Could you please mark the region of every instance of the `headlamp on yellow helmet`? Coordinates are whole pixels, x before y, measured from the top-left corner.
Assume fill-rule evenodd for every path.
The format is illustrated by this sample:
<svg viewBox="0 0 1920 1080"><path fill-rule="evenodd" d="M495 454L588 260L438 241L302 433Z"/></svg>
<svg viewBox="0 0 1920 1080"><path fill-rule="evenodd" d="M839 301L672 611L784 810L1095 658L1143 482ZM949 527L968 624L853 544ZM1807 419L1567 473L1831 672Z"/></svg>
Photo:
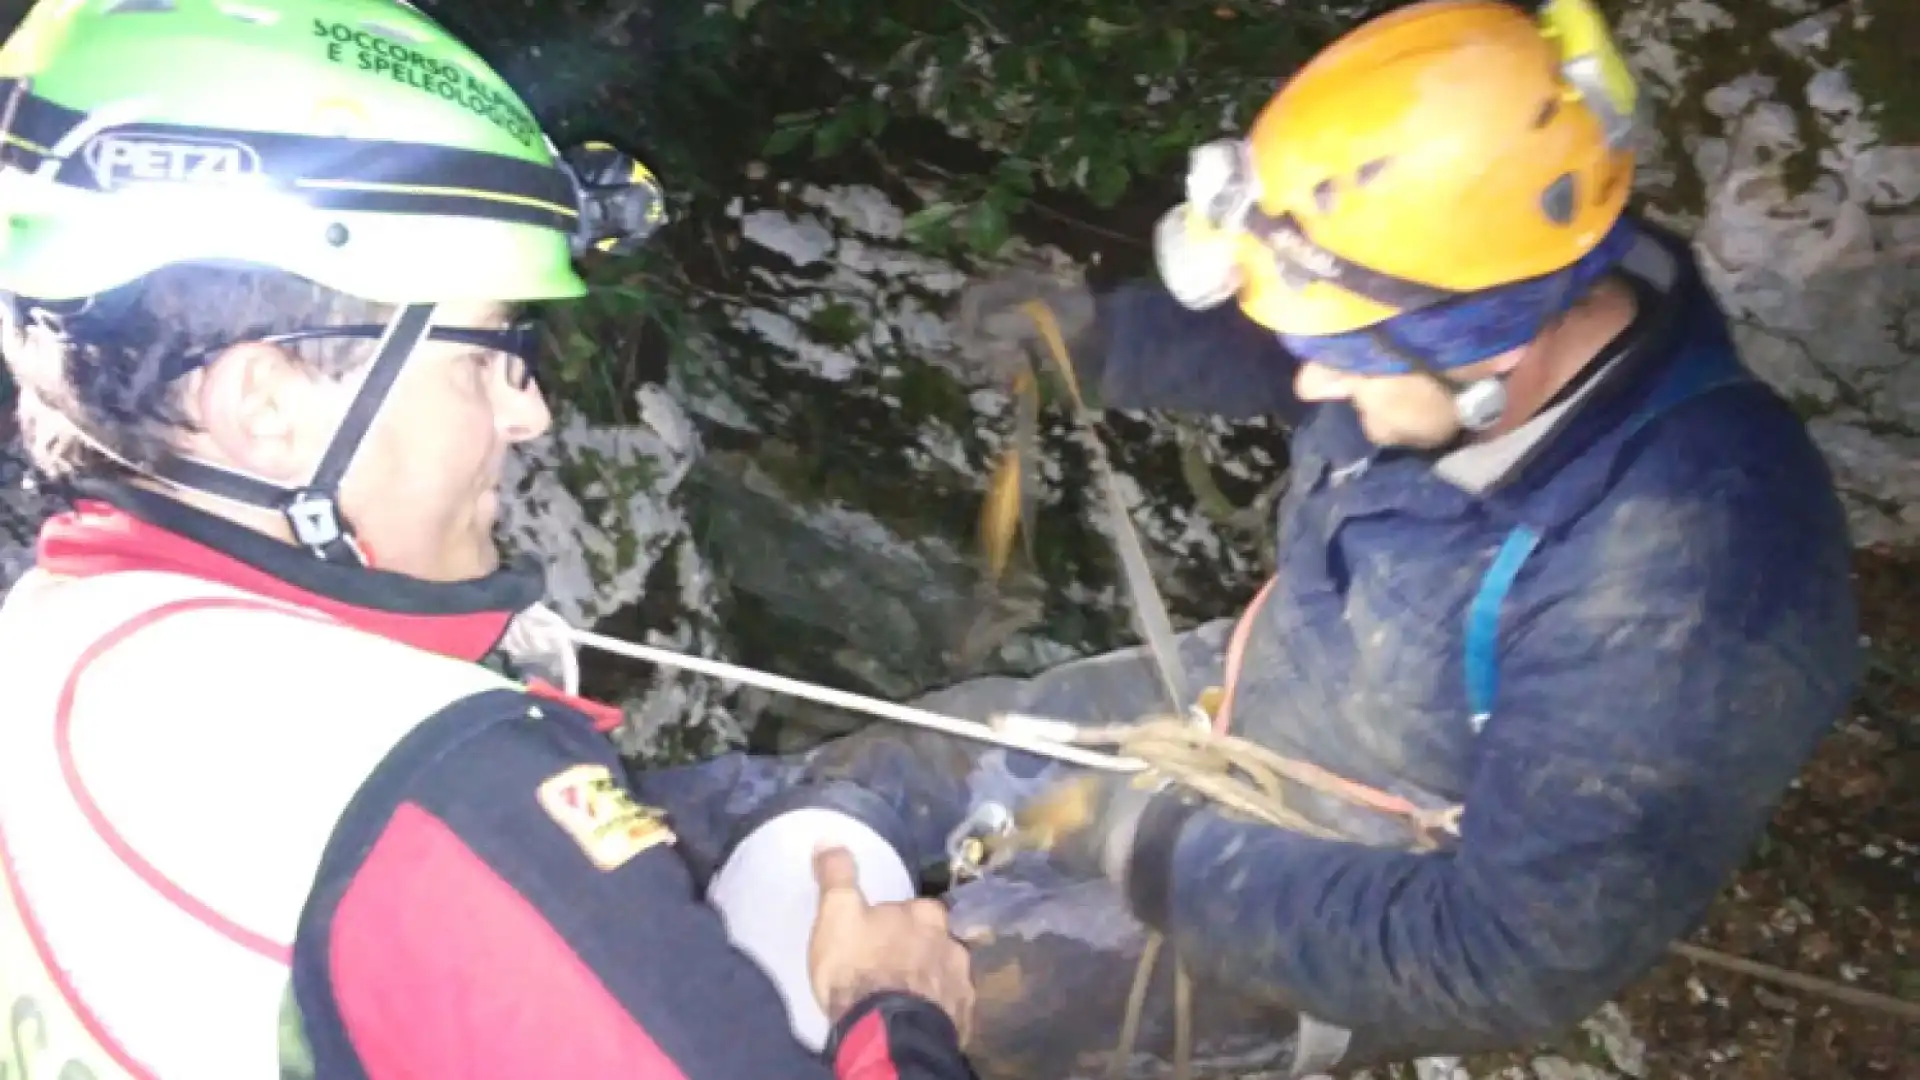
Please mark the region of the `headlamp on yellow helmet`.
<svg viewBox="0 0 1920 1080"><path fill-rule="evenodd" d="M1373 271L1315 243L1292 215L1274 217L1261 209L1258 173L1254 170L1251 148L1246 140L1219 140L1191 151L1186 201L1166 213L1156 227L1155 251L1159 272L1171 295L1194 310L1213 307L1252 288L1275 286L1301 291L1316 283L1328 284L1397 310L1413 310L1454 298L1455 292Z"/></svg>
<svg viewBox="0 0 1920 1080"><path fill-rule="evenodd" d="M1155 252L1160 274L1171 293L1187 307L1199 309L1214 307L1232 297L1244 284L1239 247L1246 239L1247 220L1257 201L1258 189L1248 146L1243 140L1208 143L1190 152L1185 201L1166 213L1156 227Z"/></svg>

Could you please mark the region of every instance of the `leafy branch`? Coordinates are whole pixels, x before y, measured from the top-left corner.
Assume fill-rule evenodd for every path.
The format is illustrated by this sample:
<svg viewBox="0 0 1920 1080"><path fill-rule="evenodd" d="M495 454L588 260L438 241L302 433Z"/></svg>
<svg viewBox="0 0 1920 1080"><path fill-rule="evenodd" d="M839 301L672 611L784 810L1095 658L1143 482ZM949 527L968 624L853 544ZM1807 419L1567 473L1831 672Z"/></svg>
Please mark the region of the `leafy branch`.
<svg viewBox="0 0 1920 1080"><path fill-rule="evenodd" d="M1038 185L1080 193L1102 209L1118 203L1140 175L1162 176L1174 168L1192 146L1241 128L1289 72L1338 31L1346 18L1252 2L1085 0L1038 6L1013 0L914 0L882 7L850 0L805 5L759 5L750 10L750 36L763 50L801 39L822 52L847 87L821 107L780 115L761 152L770 159L808 153L815 160L832 159L859 145L877 142L902 120L933 120L1003 156L1000 167L914 215L914 235L935 248L958 245L990 257L1008 240L1009 221L1027 206Z"/></svg>

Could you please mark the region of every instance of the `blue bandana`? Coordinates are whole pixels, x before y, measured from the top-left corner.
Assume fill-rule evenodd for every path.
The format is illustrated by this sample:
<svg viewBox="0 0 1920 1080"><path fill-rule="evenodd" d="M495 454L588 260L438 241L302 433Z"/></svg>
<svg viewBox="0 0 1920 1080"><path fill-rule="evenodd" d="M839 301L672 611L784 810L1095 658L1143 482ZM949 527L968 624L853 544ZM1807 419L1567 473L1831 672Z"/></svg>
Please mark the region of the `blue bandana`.
<svg viewBox="0 0 1920 1080"><path fill-rule="evenodd" d="M1404 358L1378 340L1380 334L1441 370L1466 366L1519 347L1536 337L1547 321L1566 311L1626 255L1639 234L1629 218L1624 215L1594 249L1563 270L1422 310L1406 313L1366 328L1337 335L1316 337L1280 334L1280 339L1289 351L1303 361L1322 364L1355 375L1405 374L1411 370Z"/></svg>

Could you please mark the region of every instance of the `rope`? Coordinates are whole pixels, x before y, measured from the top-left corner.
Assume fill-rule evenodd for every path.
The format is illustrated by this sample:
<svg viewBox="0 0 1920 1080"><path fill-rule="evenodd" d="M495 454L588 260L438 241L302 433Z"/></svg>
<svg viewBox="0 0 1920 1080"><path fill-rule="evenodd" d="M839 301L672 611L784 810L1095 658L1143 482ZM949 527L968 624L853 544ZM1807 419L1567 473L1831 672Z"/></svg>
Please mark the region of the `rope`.
<svg viewBox="0 0 1920 1080"><path fill-rule="evenodd" d="M687 670L974 741L1000 745L1103 771L1129 773L1147 772L1179 784L1223 806L1277 826L1328 836L1269 792L1284 790L1274 776L1344 797L1371 790L1238 737L1199 731L1187 723L1168 720L1076 730L1067 741L1015 730L1032 718L1000 717L995 725L981 724L704 658L571 628L568 634L577 645L671 668ZM1920 1023L1920 1004L1686 943L1676 943L1670 950L1685 959ZM1430 817L1403 814L1426 832L1453 831L1447 814ZM1017 841L1009 837L982 840L989 854L1018 850ZM1388 797L1365 804L1389 813L1400 812ZM1156 954L1142 955L1148 970L1137 981L1143 989ZM1188 1021L1176 1016L1176 1035L1190 1029ZM1131 1051L1131 1037L1120 1052L1122 1058ZM1102 744L1112 746L1118 753L1096 750ZM1176 1008L1182 998L1176 982ZM1055 723L1048 730L1073 727ZM1129 1029L1137 1032L1137 1015Z"/></svg>
<svg viewBox="0 0 1920 1080"><path fill-rule="evenodd" d="M738 665L633 642L569 626L567 635L577 646L674 669L690 671L724 681L738 682L765 690L906 725L936 731L967 740L999 745L1101 771L1131 773L1145 769L1143 762L1073 746L1057 740L998 730L990 725L823 686Z"/></svg>
<svg viewBox="0 0 1920 1080"><path fill-rule="evenodd" d="M1135 625L1147 643L1168 702L1176 715L1186 715L1192 702L1178 658L1170 616L1155 584L1143 545L1129 517L1125 499L1105 447L1094 428L1093 415L1081 391L1073 363L1055 314L1046 304L1036 299L1021 304L1021 310L1034 322L1046 344L1055 369L1073 400L1075 420L1087 437L1090 460L1103 489L1112 530L1112 541L1121 563ZM1034 373L1037 392L1038 372Z"/></svg>
<svg viewBox="0 0 1920 1080"><path fill-rule="evenodd" d="M1161 718L1128 725L1080 728L1071 735L1075 745L1110 748L1116 754L1147 763L1146 775L1185 789L1223 809L1274 826L1329 840L1349 840L1343 833L1320 826L1290 805L1287 788L1289 782L1407 817L1416 830L1410 846L1419 851L1435 847L1434 834L1450 825L1443 816L1429 814L1304 762L1288 758L1250 740L1200 727L1188 720ZM1167 943L1164 934L1149 929L1135 972L1107 1073L1109 1080L1120 1080L1136 1048L1151 980ZM1192 1080L1192 979L1188 967L1175 950L1173 993L1174 1046L1172 1063L1175 1080ZM1019 832L982 840L990 859L1002 858L1026 847ZM997 728L1017 728L1023 717L996 717Z"/></svg>
<svg viewBox="0 0 1920 1080"><path fill-rule="evenodd" d="M1120 757L1144 763L1149 775L1182 787L1232 813L1315 837L1345 841L1351 838L1315 823L1288 804L1288 782L1406 820L1412 828L1411 850L1433 850L1442 834L1458 835L1459 806L1436 812L1230 734L1233 697L1251 616L1272 589L1270 581L1237 626L1226 663L1224 684L1194 701L1188 700L1170 624L1101 441L1093 431L1068 349L1052 310L1037 298L1020 306L1039 330L1053 365L1073 400L1076 418L1090 437L1093 462L1107 492L1114 537L1139 625L1170 701L1172 718L1149 719L1138 724L1083 728L1046 723L1053 737L1075 745L1107 748ZM1679 941L1668 948L1672 955L1913 1021L1920 1021L1920 1005ZM1150 930L1131 986L1108 1077L1119 1080L1136 1046L1151 978L1166 943L1163 934ZM1191 1080L1192 992L1189 970L1176 951L1174 979L1174 1072L1176 1080ZM1024 717L1001 716L993 726L1003 733L1017 732ZM997 839L998 848L1018 851L1022 842L1017 832ZM997 843L990 837L982 842L991 856Z"/></svg>
<svg viewBox="0 0 1920 1080"><path fill-rule="evenodd" d="M1115 752L1148 763L1147 775L1183 788L1227 810L1275 826L1326 839L1348 841L1352 838L1318 825L1288 805L1284 782L1288 781L1375 809L1405 817L1415 829L1411 850L1433 850L1439 834L1457 832L1457 816L1450 812L1432 813L1395 804L1395 799L1239 737L1198 729L1184 721L1157 719L1140 723L1083 729L1075 743L1111 747ZM1920 1003L1771 965L1687 942L1674 942L1667 949L1673 956L1723 971L1765 981L1844 1004L1885 1014L1908 1023L1920 1023ZM1149 931L1133 980L1108 1073L1111 1080L1121 1077L1136 1045L1151 979L1166 945L1163 934ZM1191 1080L1192 990L1189 970L1176 953L1173 1009L1175 1029L1173 1068L1176 1080ZM1018 834L985 841L995 858L1023 848Z"/></svg>
<svg viewBox="0 0 1920 1080"><path fill-rule="evenodd" d="M1052 309L1036 298L1019 307L1035 324L1052 365L1072 400L1076 421L1088 436L1091 462L1105 492L1112 533L1135 616L1171 708L1171 717L1103 728L1067 728L1061 741L1089 747L1106 747L1118 755L1141 762L1159 779L1182 787L1224 809L1270 825L1325 839L1351 839L1316 823L1289 805L1288 782L1405 818L1413 827L1412 847L1430 850L1452 819L1421 810L1410 803L1228 733L1234 686L1247 619L1237 628L1225 687L1200 699L1190 698L1168 614L1123 500L1115 471L1093 424L1066 342ZM1132 1055L1144 1009L1146 992L1164 944L1163 935L1150 931L1133 983L1116 1048L1109 1064L1109 1076L1117 1080ZM1174 989L1175 1080L1191 1076L1191 980L1186 966L1176 953ZM996 730L1017 730L1017 718L1001 717ZM1038 371L1024 373L1037 384Z"/></svg>
<svg viewBox="0 0 1920 1080"><path fill-rule="evenodd" d="M1112 536L1132 604L1133 622L1146 642L1173 718L1101 728L1068 728L1062 741L1089 747L1104 746L1121 756L1146 763L1156 777L1181 786L1225 809L1274 826L1330 839L1342 838L1294 810L1287 801L1287 781L1351 797L1364 789L1251 742L1213 729L1213 718L1189 692L1167 609L1154 582L1139 536L1128 515L1115 470L1095 429L1065 340L1051 307L1036 298L1019 307L1036 325L1054 369L1072 400L1075 421L1087 436L1091 463L1105 495ZM1118 1080L1135 1049L1150 981L1166 942L1162 934L1150 931L1137 967L1107 1075ZM1190 971L1177 953L1174 957L1174 1072L1176 1080L1190 1080L1192 1058L1192 993ZM1001 717L995 727L1003 732L1017 729L1017 718ZM1231 700L1231 679L1221 698ZM1028 373L1037 392L1038 371Z"/></svg>
<svg viewBox="0 0 1920 1080"><path fill-rule="evenodd" d="M1230 812L1268 824L1324 839L1351 840L1347 835L1317 824L1290 804L1289 783L1407 820L1414 835L1412 845L1423 850L1436 846L1435 835L1454 832L1454 810L1426 811L1404 800L1340 777L1313 764L1279 754L1251 740L1202 728L1182 719L1156 718L1133 724L1080 728L1071 735L1071 744L1105 748L1117 755L1145 763L1149 775L1181 787ZM996 717L996 730L1020 731L1021 716Z"/></svg>

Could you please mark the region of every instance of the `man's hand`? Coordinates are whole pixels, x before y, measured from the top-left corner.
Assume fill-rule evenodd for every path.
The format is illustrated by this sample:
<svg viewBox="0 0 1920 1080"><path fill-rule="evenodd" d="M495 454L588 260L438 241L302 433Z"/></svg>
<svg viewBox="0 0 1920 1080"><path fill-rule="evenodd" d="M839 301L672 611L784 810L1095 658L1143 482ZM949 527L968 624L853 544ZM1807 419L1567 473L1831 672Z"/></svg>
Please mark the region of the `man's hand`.
<svg viewBox="0 0 1920 1080"><path fill-rule="evenodd" d="M1037 365L1049 384L1056 384L1059 377L1048 357L1048 349L1038 325L1021 307L1029 301L1039 301L1052 311L1075 368L1074 374L1083 394L1093 394L1101 358L1095 345L1096 304L1092 295L1083 284L1032 271L1013 270L970 284L961 293L956 318L956 338L962 358L980 374L982 382L1005 387L1032 365Z"/></svg>
<svg viewBox="0 0 1920 1080"><path fill-rule="evenodd" d="M935 899L869 904L858 887L856 863L846 850L835 848L815 852L814 867L821 893L809 954L812 987L832 1024L870 995L889 990L908 992L932 1002L950 1015L964 1045L969 1035L974 996L968 951L950 935L947 909Z"/></svg>

